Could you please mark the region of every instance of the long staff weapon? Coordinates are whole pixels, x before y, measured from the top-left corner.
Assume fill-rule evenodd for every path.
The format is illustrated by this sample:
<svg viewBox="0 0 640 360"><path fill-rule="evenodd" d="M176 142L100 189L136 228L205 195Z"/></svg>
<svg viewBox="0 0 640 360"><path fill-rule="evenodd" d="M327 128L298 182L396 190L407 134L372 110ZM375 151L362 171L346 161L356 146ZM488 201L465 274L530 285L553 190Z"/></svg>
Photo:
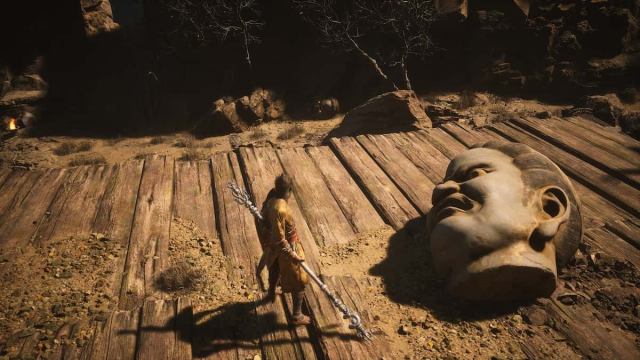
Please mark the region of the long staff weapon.
<svg viewBox="0 0 640 360"><path fill-rule="evenodd" d="M366 340L372 340L372 335L363 325L360 316L354 311L348 308L327 286L313 271L304 261L300 263L300 265L318 285L323 292L328 296L332 303L343 315L343 319L349 319L349 328L356 330L359 337ZM240 188L235 182L229 182L228 187L231 191L234 198L238 203L248 208L251 212L260 222L263 221L263 217L257 207L252 202L248 193ZM264 259L261 259L258 267L259 271L263 265Z"/></svg>

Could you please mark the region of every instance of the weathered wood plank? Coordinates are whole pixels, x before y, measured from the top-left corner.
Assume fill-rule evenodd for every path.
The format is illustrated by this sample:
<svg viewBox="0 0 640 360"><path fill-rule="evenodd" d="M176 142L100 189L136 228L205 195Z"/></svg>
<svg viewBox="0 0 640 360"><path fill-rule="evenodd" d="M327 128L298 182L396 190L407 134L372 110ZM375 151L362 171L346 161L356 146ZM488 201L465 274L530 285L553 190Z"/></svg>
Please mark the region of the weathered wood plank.
<svg viewBox="0 0 640 360"><path fill-rule="evenodd" d="M112 360L129 360L135 358L139 322L140 318L140 313L138 309L135 311L116 311L112 313L110 317L109 338L109 344L105 359Z"/></svg>
<svg viewBox="0 0 640 360"><path fill-rule="evenodd" d="M240 159L246 178L247 185L256 204L260 208L265 200L269 191L273 188L275 178L284 172L273 148L269 147L258 147L254 148L242 147L240 150ZM308 264L316 271L319 269L317 262L319 258L319 253L318 246L301 211L296 198L293 197L288 200L288 204L291 211L298 235L306 255Z"/></svg>
<svg viewBox="0 0 640 360"><path fill-rule="evenodd" d="M337 154L343 161L350 170L354 178L365 190L368 194L374 205L388 222L391 225L396 229L402 228L407 221L420 216L417 210L406 198L393 182L358 143L354 138L332 138L331 143Z"/></svg>
<svg viewBox="0 0 640 360"><path fill-rule="evenodd" d="M431 207L431 195L435 184L399 150L394 145L393 141L383 135L370 135L364 136L362 135L357 137L358 142L366 149L369 154L385 172L397 186L400 190L422 214L426 214Z"/></svg>
<svg viewBox="0 0 640 360"><path fill-rule="evenodd" d="M101 233L113 240L124 246L128 245L140 182L144 165L144 161L140 160L132 160L114 166L111 175L97 209L91 229L92 232Z"/></svg>
<svg viewBox="0 0 640 360"><path fill-rule="evenodd" d="M235 181L237 185L244 189L244 182L236 154L232 153L219 153L212 158L212 165L218 213L217 217L220 227L220 234L223 250L230 263L230 275L233 279L242 277L249 283L256 283L254 269L262 252L256 229L256 224L249 210L236 203L226 185L231 181ZM277 298L275 302L257 304L256 310L262 346L267 358L300 358L297 354L294 337L288 328L288 323L281 299ZM210 349L201 349L207 359L233 359L240 358L241 349L235 349L232 343L242 346L246 346L246 339L236 339L233 334L224 334L225 329L212 329L225 335L218 339L213 338L210 342ZM201 327L196 328L201 331L205 329Z"/></svg>
<svg viewBox="0 0 640 360"><path fill-rule="evenodd" d="M631 245L614 234L602 228L593 227L585 229L584 234L583 241L590 245L600 252L616 259L629 261L631 263L639 269L640 269L640 252Z"/></svg>
<svg viewBox="0 0 640 360"><path fill-rule="evenodd" d="M145 296L154 293L154 278L156 274L163 270L166 265L168 254L169 236L172 208L172 189L174 169L173 159L165 156L153 156L145 160L131 232L120 297L120 309L132 309L141 304Z"/></svg>
<svg viewBox="0 0 640 360"><path fill-rule="evenodd" d="M194 162L182 161L177 161L175 168L176 170L174 186L174 216L190 221L196 224L201 231L210 239L217 238L215 213L213 204L211 172L209 161L198 161Z"/></svg>
<svg viewBox="0 0 640 360"><path fill-rule="evenodd" d="M573 134L560 129L554 129L546 125L547 122L514 118L511 123L522 129L571 154L596 167L636 188L640 187L640 176L639 167L640 163L634 158L640 158L640 156L635 156L628 159L621 158L612 153L616 147L601 149L587 142L574 136Z"/></svg>
<svg viewBox="0 0 640 360"><path fill-rule="evenodd" d="M608 359L636 359L640 358L640 352L632 340L627 337L622 331L609 325L605 326L589 311L590 305L586 305L586 309L576 306L568 306L563 304L557 300L551 300L545 305L547 312L553 321L556 328L567 336L583 354L589 358Z"/></svg>
<svg viewBox="0 0 640 360"><path fill-rule="evenodd" d="M7 167L0 167L0 189L1 189L4 182L9 176L13 170L11 168Z"/></svg>
<svg viewBox="0 0 640 360"><path fill-rule="evenodd" d="M71 169L68 177L54 198L48 210L50 215L45 218L36 235L34 241L38 243L44 243L54 239L66 237L75 237L88 236L96 214L100 198L103 194L108 181L113 176L113 166L83 166Z"/></svg>
<svg viewBox="0 0 640 360"><path fill-rule="evenodd" d="M4 216L7 210L16 204L18 204L31 192L34 185L43 174L43 171L37 171L15 170L10 173L0 189L0 216Z"/></svg>
<svg viewBox="0 0 640 360"><path fill-rule="evenodd" d="M329 300L314 283L306 292L307 298L321 341L321 347L327 359L377 359L382 357L388 349L384 337L376 337L369 343L358 338L354 330L348 328L348 323L334 307ZM344 301L346 305L360 314L366 327L370 328L371 319L363 305L360 287L353 279L340 279L343 277L331 277L323 276L323 281Z"/></svg>
<svg viewBox="0 0 640 360"><path fill-rule="evenodd" d="M636 140L633 138L622 132L617 128L609 126L606 127L594 122L579 116L575 117L568 117L562 119L580 128L579 132L592 132L604 138L614 141L632 151L640 154L640 141Z"/></svg>
<svg viewBox="0 0 640 360"><path fill-rule="evenodd" d="M306 148L307 154L312 158L341 209L346 218L357 233L375 230L385 226L384 222L378 213L338 159L328 146L315 146Z"/></svg>
<svg viewBox="0 0 640 360"><path fill-rule="evenodd" d="M623 219L624 220L617 220L610 223L606 223L605 226L608 230L617 235L624 240L635 247L635 248L640 250L640 227L639 227L631 221Z"/></svg>
<svg viewBox="0 0 640 360"><path fill-rule="evenodd" d="M244 183L237 158L236 153L218 153L213 156L212 163L214 185L217 204L217 217L220 228L220 236L223 252L230 262L229 273L232 279L238 280L243 268L251 271L255 268L262 252L259 241L254 219L250 211L236 202L227 186L230 181L233 181L244 190Z"/></svg>
<svg viewBox="0 0 640 360"><path fill-rule="evenodd" d="M29 187L25 186L25 191L28 187L29 192L18 191L10 206L0 218L0 246L4 247L23 246L30 242L34 236L39 226L46 217L46 213L51 202L67 174L66 170L49 169L41 176L39 176L33 185Z"/></svg>
<svg viewBox="0 0 640 360"><path fill-rule="evenodd" d="M398 133L385 135L391 139L396 147L426 176L435 184L438 184L443 178L450 160L445 157L442 153L422 138L418 137L415 133Z"/></svg>
<svg viewBox="0 0 640 360"><path fill-rule="evenodd" d="M113 166L110 177L107 181L89 232L102 234L124 248L128 248L129 237L131 230L136 203L143 166L143 161L135 160ZM110 276L109 281L112 296L119 298L126 256L119 256L116 260L115 268L119 271L113 271Z"/></svg>
<svg viewBox="0 0 640 360"><path fill-rule="evenodd" d="M136 359L143 360L170 360L174 358L176 345L175 322L175 303L171 300L146 300L143 305L140 329L140 334Z"/></svg>
<svg viewBox="0 0 640 360"><path fill-rule="evenodd" d="M640 155L637 150L635 151L615 141L601 135L593 131L585 131L580 127L564 119L558 119L552 118L545 122L546 125L555 130L557 130L577 138L587 143L592 147L601 149L613 155L619 159L628 161L636 167L636 168L640 166ZM528 119L536 123L539 122L534 119Z"/></svg>
<svg viewBox="0 0 640 360"><path fill-rule="evenodd" d="M606 197L617 205L637 216L640 214L640 193L635 189L623 182L610 176L601 170L559 149L549 145L542 140L531 134L526 133L515 127L509 125L505 123L491 125L490 129L514 141L517 141L528 145L551 159L569 175L600 194Z"/></svg>
<svg viewBox="0 0 640 360"><path fill-rule="evenodd" d="M285 172L290 176L293 182L295 196L310 229L323 246L349 243L354 238L354 232L341 210L314 163L302 148L279 149L277 152Z"/></svg>
<svg viewBox="0 0 640 360"><path fill-rule="evenodd" d="M193 317L193 309L191 301L185 298L179 298L175 300L175 312L176 310L174 326L175 324L175 342L173 359L178 360L191 360L193 357L192 345Z"/></svg>
<svg viewBox="0 0 640 360"><path fill-rule="evenodd" d="M447 158L451 159L466 149L464 145L440 128L433 128L433 129L417 131L415 134L423 139L441 152Z"/></svg>
<svg viewBox="0 0 640 360"><path fill-rule="evenodd" d="M94 333L92 338L89 344L88 343L89 348L88 353L89 354L88 358L96 360L107 360L110 339L109 338L109 333L112 325L113 315L112 313L105 322L99 322L94 325Z"/></svg>
<svg viewBox="0 0 640 360"><path fill-rule="evenodd" d="M472 146L483 142L483 140L479 135L478 137L478 132L474 131L463 125L458 123L445 123L440 127L461 143L467 147L472 147Z"/></svg>

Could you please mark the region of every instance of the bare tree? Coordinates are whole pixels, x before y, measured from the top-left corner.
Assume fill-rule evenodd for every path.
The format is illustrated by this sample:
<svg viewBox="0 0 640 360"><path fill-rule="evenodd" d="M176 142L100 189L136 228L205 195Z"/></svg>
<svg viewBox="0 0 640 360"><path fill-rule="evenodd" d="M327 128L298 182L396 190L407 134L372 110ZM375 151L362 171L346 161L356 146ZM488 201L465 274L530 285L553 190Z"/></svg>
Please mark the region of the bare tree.
<svg viewBox="0 0 640 360"><path fill-rule="evenodd" d="M161 0L164 7L176 24L174 31L199 44L207 44L213 41L223 42L229 39L237 39L242 42L245 53L246 63L251 67L251 60L250 45L260 41L259 32L264 25L256 0Z"/></svg>
<svg viewBox="0 0 640 360"><path fill-rule="evenodd" d="M400 68L402 75L402 88L412 89L407 64L409 56L423 56L433 47L429 34L430 26L436 16L432 0L292 0L302 17L316 29L322 42L329 47L349 51L354 51L368 61L379 76L395 90L399 88L396 82L388 74L391 69Z"/></svg>

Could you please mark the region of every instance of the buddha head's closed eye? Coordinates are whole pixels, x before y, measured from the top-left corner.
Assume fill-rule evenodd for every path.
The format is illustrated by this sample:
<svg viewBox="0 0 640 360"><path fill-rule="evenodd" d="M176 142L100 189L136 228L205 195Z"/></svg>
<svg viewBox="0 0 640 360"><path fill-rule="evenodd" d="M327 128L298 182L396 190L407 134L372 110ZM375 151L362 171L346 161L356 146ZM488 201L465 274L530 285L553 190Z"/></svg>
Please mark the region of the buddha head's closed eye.
<svg viewBox="0 0 640 360"><path fill-rule="evenodd" d="M427 216L431 253L436 270L448 279L450 291L461 297L476 300L500 300L523 299L550 295L556 287L557 267L565 265L574 255L582 236L582 224L578 199L568 178L552 161L524 144L490 142L465 151L450 162L444 180L434 188L432 199L433 207Z"/></svg>

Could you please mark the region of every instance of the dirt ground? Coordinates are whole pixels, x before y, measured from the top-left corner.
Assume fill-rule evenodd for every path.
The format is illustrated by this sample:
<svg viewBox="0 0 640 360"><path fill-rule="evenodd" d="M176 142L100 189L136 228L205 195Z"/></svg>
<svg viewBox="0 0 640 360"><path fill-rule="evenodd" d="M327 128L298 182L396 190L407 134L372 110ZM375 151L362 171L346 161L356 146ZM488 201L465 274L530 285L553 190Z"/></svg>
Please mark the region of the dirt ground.
<svg viewBox="0 0 640 360"><path fill-rule="evenodd" d="M198 159L205 158L215 153L228 151L237 146L251 144L257 145L274 144L284 147L321 144L329 132L340 125L343 114L328 120L273 121L260 124L243 133L197 139L187 132L154 136L134 137L124 137L104 139L87 137L55 136L29 137L28 129L22 129L12 134L6 134L6 139L0 142L0 162L12 166L31 168L43 167L56 168L87 164L116 163L152 154L171 155L178 159ZM540 112L547 111L554 115L559 115L562 109L572 107L568 105L546 104L537 101L513 98L506 99L487 93L476 93L469 95L457 93L422 94L421 99L440 108L454 111L459 119L474 126L482 126L488 123L507 120L513 114L532 116Z"/></svg>
<svg viewBox="0 0 640 360"><path fill-rule="evenodd" d="M527 358L517 340L537 337L556 340L540 351L550 358L569 359L578 357L569 342L549 322L542 303L511 305L498 304L481 309L451 299L442 290L442 284L430 269L428 254L420 224L416 223L399 232L386 228L361 235L347 246L321 249L321 263L325 275L348 275L369 286L363 297L374 321L370 326L389 340L391 351L389 359L518 359ZM14 346L18 340L36 333L40 334L39 350L43 356L62 345L54 339L56 331L64 323L76 323L73 335L65 341L81 346L90 336L91 323L104 320L107 313L115 308L117 300L110 286L118 275L111 271L125 254L122 247L100 234L88 234L84 237L61 239L42 245L33 244L21 249L0 250L0 359L9 358L18 351ZM0 161L10 166L31 168L72 166L89 163L115 163L152 154L170 155L184 159L199 159L246 144L277 144L281 146L301 146L305 144L320 144L328 133L341 123L342 115L330 120L264 123L244 133L197 140L186 133L148 137L105 139L62 137L30 137L22 131L0 143ZM172 221L170 247L171 265L157 281L158 297L166 298L185 297L193 302L197 326L236 323L239 328L256 330L255 317L247 316L247 309L242 306L262 297L263 293L248 279L238 278L224 257L219 239L208 239L193 223L176 218ZM578 307L590 303L617 326L640 337L640 301L637 290L640 285L640 274L632 265L607 258L582 248L572 265L560 275L559 298L563 303ZM556 114L568 106L543 104L532 100L506 99L478 93L470 106L460 106L464 99L459 93L428 98L454 108L473 125L480 126L488 122L499 121L510 114L533 115L544 110ZM205 339L196 339L195 349L207 349ZM256 339L255 334L249 334L246 339Z"/></svg>

